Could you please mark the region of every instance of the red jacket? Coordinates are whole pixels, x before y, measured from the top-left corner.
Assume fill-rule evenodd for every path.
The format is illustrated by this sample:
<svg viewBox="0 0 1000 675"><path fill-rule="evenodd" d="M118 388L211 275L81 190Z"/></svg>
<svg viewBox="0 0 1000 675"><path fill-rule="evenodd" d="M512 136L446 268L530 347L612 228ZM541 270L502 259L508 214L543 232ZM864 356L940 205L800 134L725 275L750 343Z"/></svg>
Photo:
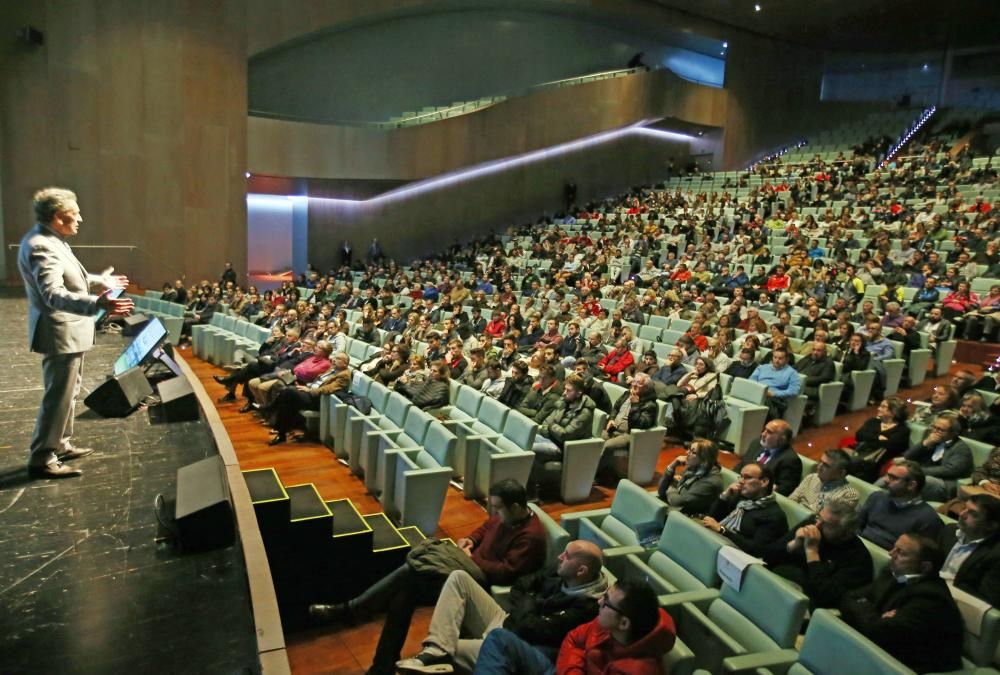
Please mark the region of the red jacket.
<svg viewBox="0 0 1000 675"><path fill-rule="evenodd" d="M778 290L785 290L789 288L790 278L786 275L773 274L768 278L766 286L768 291L771 292Z"/></svg>
<svg viewBox="0 0 1000 675"><path fill-rule="evenodd" d="M605 374L609 375L616 376L625 370L634 363L634 358L631 352L627 350L620 353L613 349L598 362L598 366Z"/></svg>
<svg viewBox="0 0 1000 675"><path fill-rule="evenodd" d="M661 607L659 623L647 635L628 645L619 644L607 630L600 626L597 619L578 627L569 633L562 643L556 664L558 675L658 675L660 671L660 659L674 647L676 631L672 619Z"/></svg>
<svg viewBox="0 0 1000 675"><path fill-rule="evenodd" d="M471 558L485 574L490 584L511 585L517 578L540 569L545 561L547 539L542 525L537 517L533 515L517 528L503 525L499 516L495 514L468 537L475 543Z"/></svg>

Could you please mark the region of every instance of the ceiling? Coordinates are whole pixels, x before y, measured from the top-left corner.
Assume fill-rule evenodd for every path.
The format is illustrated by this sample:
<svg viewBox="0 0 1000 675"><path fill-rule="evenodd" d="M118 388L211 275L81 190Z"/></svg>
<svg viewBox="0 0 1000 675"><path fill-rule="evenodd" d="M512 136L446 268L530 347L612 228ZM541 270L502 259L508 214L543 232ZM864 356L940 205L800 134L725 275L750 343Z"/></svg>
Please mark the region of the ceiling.
<svg viewBox="0 0 1000 675"><path fill-rule="evenodd" d="M951 46L957 49L996 45L996 27L1000 21L1000 2L992 0L844 0L654 0L648 1L677 11L769 37L823 49L879 51L923 51ZM760 4L760 11L755 11L755 4Z"/></svg>

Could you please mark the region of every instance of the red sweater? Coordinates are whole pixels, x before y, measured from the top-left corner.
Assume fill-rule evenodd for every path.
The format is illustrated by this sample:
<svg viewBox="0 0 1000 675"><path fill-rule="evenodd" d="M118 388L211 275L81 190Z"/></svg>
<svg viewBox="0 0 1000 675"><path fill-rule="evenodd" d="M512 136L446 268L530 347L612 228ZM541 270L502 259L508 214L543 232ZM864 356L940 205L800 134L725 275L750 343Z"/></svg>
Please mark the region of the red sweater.
<svg viewBox="0 0 1000 675"><path fill-rule="evenodd" d="M672 619L666 611L661 608L659 622L647 635L628 645L619 644L607 630L601 627L597 618L576 628L567 635L562 644L557 659L557 675L657 675L661 672L659 665L661 658L674 647L676 631Z"/></svg>
<svg viewBox="0 0 1000 675"><path fill-rule="evenodd" d="M526 521L514 527L503 525L498 515L492 516L468 537L475 543L471 558L484 572L490 584L510 585L519 577L540 569L544 563L546 550L546 537L544 529L538 518L533 513Z"/></svg>
<svg viewBox="0 0 1000 675"><path fill-rule="evenodd" d="M598 362L598 366L606 375L616 376L625 370L634 363L634 358L631 352L627 350L620 353L614 349Z"/></svg>

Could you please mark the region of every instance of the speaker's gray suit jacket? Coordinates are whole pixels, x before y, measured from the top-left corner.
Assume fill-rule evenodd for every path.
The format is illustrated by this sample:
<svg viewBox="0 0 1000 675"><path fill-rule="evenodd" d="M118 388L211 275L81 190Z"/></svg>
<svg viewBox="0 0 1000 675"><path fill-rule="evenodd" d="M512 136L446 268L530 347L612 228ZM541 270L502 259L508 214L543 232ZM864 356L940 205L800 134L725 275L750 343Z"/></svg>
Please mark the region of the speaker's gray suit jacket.
<svg viewBox="0 0 1000 675"><path fill-rule="evenodd" d="M95 322L93 317L98 311L97 296L90 294L90 287L100 283L102 277L88 273L62 237L47 226L36 224L21 241L18 258L18 267L25 284L29 303L29 346L32 351L44 354L68 354L88 351L93 346L95 338Z"/></svg>

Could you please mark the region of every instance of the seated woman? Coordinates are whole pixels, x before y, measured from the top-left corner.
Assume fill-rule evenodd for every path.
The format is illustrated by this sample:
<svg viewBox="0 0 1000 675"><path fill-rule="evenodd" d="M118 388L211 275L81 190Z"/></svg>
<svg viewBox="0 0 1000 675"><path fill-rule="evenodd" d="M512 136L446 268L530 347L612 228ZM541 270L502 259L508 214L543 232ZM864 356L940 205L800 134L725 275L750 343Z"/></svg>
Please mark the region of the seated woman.
<svg viewBox="0 0 1000 675"><path fill-rule="evenodd" d="M437 363L430 368L430 379L420 384L404 384L398 381L395 390L411 400L414 405L422 409L440 408L449 405L449 390L450 368L446 363Z"/></svg>
<svg viewBox="0 0 1000 675"><path fill-rule="evenodd" d="M718 447L707 439L695 439L691 444L687 454L679 456L666 467L657 491L659 498L667 503L670 507L678 509L685 515L694 516L706 513L721 493L723 485L720 468L717 461ZM675 475L679 466L686 466L680 476Z"/></svg>
<svg viewBox="0 0 1000 675"><path fill-rule="evenodd" d="M929 425L937 415L943 412L957 410L959 405L959 392L949 385L937 385L932 391L929 404L921 402L915 405L915 410L911 418L913 422L924 425Z"/></svg>
<svg viewBox="0 0 1000 675"><path fill-rule="evenodd" d="M865 347L866 338L857 332L849 337L847 350L843 352L842 362L841 381L845 384L842 396L842 401L849 401L853 394L853 380L851 376L851 372L868 370L870 363L870 354Z"/></svg>
<svg viewBox="0 0 1000 675"><path fill-rule="evenodd" d="M404 345L395 345L391 347L390 355L388 359L381 359L378 367L373 376L376 381L386 385L392 385L406 371L409 358L409 348Z"/></svg>
<svg viewBox="0 0 1000 675"><path fill-rule="evenodd" d="M909 411L906 402L900 398L893 396L882 401L877 409L875 417L868 419L856 433L857 446L851 452L851 462L848 468L848 473L873 484L879 477L881 468L888 461L902 454L909 446L909 438L910 430L906 423Z"/></svg>
<svg viewBox="0 0 1000 675"><path fill-rule="evenodd" d="M683 431L692 429L698 415L698 404L703 399L713 390L718 382L718 378L713 361L705 356L698 356L695 360L693 370L682 377L677 385L681 396L679 400L675 398L673 402L675 427Z"/></svg>
<svg viewBox="0 0 1000 675"><path fill-rule="evenodd" d="M963 429L961 435L966 438L978 441L987 442L995 444L1000 437L1000 417L991 414L982 395L977 392L969 392L962 397L959 409L959 416Z"/></svg>

